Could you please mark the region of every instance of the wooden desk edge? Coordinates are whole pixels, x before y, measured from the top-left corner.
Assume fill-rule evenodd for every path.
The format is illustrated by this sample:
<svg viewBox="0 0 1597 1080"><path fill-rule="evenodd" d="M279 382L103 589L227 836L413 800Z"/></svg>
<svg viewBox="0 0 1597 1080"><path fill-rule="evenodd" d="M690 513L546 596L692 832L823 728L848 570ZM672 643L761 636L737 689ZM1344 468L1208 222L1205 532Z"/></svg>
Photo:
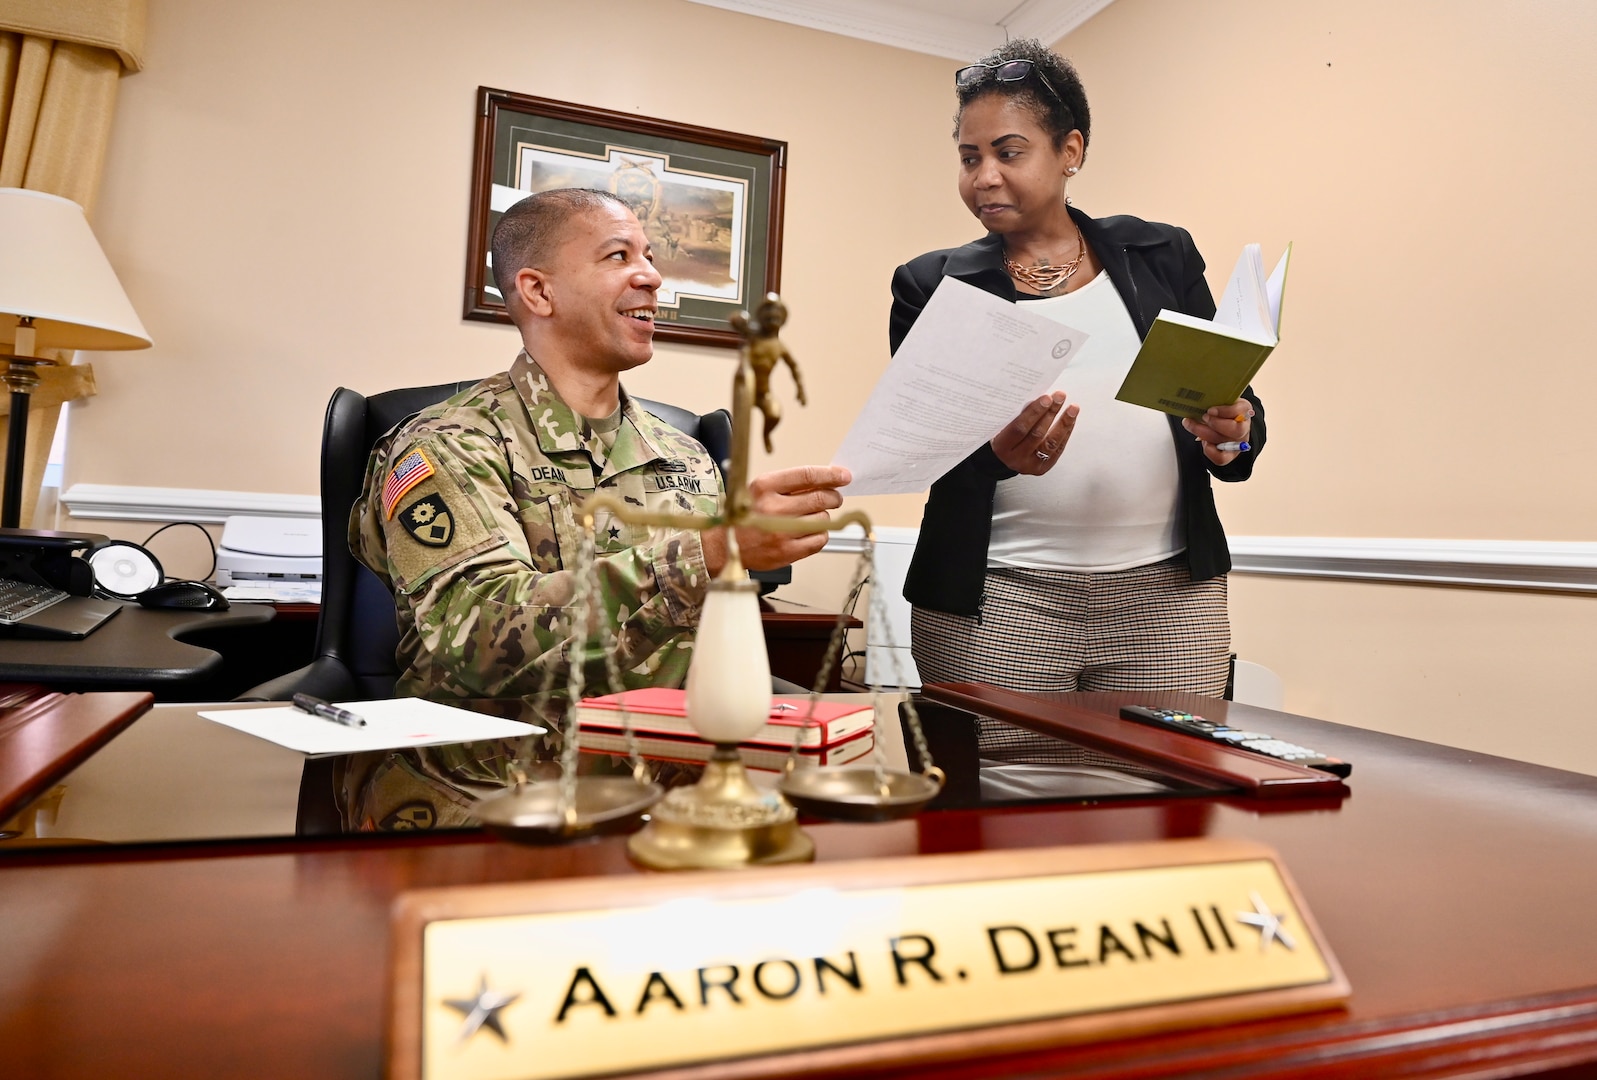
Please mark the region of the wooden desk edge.
<svg viewBox="0 0 1597 1080"><path fill-rule="evenodd" d="M1255 798L1290 798L1348 790L1338 776L1230 747L1120 719L1118 715L976 683L924 684L919 693L929 700L990 717L1094 749L1150 763L1175 774L1228 784Z"/></svg>
<svg viewBox="0 0 1597 1080"><path fill-rule="evenodd" d="M113 692L86 694L45 693L0 714L0 807L0 822L8 819L34 801L59 780L153 706L155 696L147 692Z"/></svg>

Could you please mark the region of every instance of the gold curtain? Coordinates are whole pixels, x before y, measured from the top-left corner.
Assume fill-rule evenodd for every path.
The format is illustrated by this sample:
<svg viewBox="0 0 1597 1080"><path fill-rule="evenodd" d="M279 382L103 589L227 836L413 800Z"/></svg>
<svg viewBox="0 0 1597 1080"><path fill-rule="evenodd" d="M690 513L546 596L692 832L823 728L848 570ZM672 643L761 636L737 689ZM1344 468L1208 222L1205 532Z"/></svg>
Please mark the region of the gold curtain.
<svg viewBox="0 0 1597 1080"><path fill-rule="evenodd" d="M145 0L0 0L0 187L22 187L64 196L92 211L104 165L121 74L141 69L146 19ZM31 402L25 458L27 468L20 520L25 527L32 522L50 447L63 402L94 393L92 371L82 366L40 367L41 383ZM0 417L9 412L9 395L0 396ZM0 443L0 469L4 462L4 446Z"/></svg>

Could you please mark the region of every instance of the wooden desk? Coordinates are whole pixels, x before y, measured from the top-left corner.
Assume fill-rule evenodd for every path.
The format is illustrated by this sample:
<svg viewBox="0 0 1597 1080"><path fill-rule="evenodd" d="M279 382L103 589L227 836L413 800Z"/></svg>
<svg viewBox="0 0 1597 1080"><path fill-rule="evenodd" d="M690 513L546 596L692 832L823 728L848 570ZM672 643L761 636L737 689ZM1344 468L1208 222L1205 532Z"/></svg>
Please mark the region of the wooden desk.
<svg viewBox="0 0 1597 1080"><path fill-rule="evenodd" d="M270 606L234 604L229 610L216 612L146 609L131 603L83 640L5 638L0 641L0 681L43 683L59 691L117 690L149 690L164 698L175 694L184 683L200 686L224 671L224 657L210 646L218 636L235 629L269 623L274 616Z"/></svg>
<svg viewBox="0 0 1597 1080"><path fill-rule="evenodd" d="M820 860L1206 836L1249 838L1272 846L1295 879L1354 987L1349 1010L910 1069L887 1060L871 1076L946 1078L981 1076L1163 1077L1588 1076L1597 1065L1597 936L1589 925L1597 884L1597 779L1254 708L1182 695L1138 695L1139 702L1188 709L1300 742L1354 762L1350 799L1322 809L1300 810L1224 797L931 813L893 825L813 825ZM591 875L636 876L619 837L557 849L528 849L472 835L309 844L271 841L201 850L62 852L0 856L0 1075L38 1077L121 1075L376 1077L381 1066L388 909L395 895L408 888ZM1125 695L1066 695L1073 703L1113 713ZM197 781L248 791L250 778L210 775L195 761Z"/></svg>
<svg viewBox="0 0 1597 1080"><path fill-rule="evenodd" d="M0 684L0 827L15 813L45 793L49 787L105 744L154 704L150 693L100 693L89 695L51 693L42 687L19 684Z"/></svg>
<svg viewBox="0 0 1597 1080"><path fill-rule="evenodd" d="M837 613L821 611L775 597L763 597L761 601L761 620L773 675L807 687L813 686L838 618ZM841 655L834 663L823 691L835 693L841 690ZM847 615L844 626L856 630L864 624L857 618Z"/></svg>

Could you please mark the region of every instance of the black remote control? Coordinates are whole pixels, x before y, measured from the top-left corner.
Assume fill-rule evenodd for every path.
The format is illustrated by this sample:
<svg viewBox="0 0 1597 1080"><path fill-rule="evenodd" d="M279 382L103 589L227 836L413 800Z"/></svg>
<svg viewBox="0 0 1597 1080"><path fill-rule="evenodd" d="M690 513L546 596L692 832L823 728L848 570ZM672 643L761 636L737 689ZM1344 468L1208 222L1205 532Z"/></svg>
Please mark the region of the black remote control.
<svg viewBox="0 0 1597 1080"><path fill-rule="evenodd" d="M1240 748L1279 760L1312 768L1341 777L1350 776L1351 764L1342 760L1325 756L1316 751L1278 739L1263 733L1232 728L1184 711L1137 706L1124 706L1118 712L1122 718Z"/></svg>

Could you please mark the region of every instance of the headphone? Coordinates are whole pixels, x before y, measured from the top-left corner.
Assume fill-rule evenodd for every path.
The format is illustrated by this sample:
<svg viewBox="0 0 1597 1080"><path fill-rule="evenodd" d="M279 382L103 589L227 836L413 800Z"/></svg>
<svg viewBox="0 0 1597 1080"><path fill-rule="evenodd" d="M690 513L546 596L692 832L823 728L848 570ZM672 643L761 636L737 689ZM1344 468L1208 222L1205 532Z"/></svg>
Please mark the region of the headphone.
<svg viewBox="0 0 1597 1080"><path fill-rule="evenodd" d="M92 569L95 589L115 599L132 600L139 594L162 583L165 577L162 566L152 553L142 546L125 541L112 540L95 546L86 559Z"/></svg>
<svg viewBox="0 0 1597 1080"><path fill-rule="evenodd" d="M161 563L152 552L142 545L120 540L108 540L91 547L86 559L93 576L93 588L96 593L113 599L135 601L144 593L168 581ZM216 570L216 550L208 532L196 522L171 522L156 530L144 540L146 545L162 532L175 526L188 525L198 529L210 545L212 564L207 578Z"/></svg>

